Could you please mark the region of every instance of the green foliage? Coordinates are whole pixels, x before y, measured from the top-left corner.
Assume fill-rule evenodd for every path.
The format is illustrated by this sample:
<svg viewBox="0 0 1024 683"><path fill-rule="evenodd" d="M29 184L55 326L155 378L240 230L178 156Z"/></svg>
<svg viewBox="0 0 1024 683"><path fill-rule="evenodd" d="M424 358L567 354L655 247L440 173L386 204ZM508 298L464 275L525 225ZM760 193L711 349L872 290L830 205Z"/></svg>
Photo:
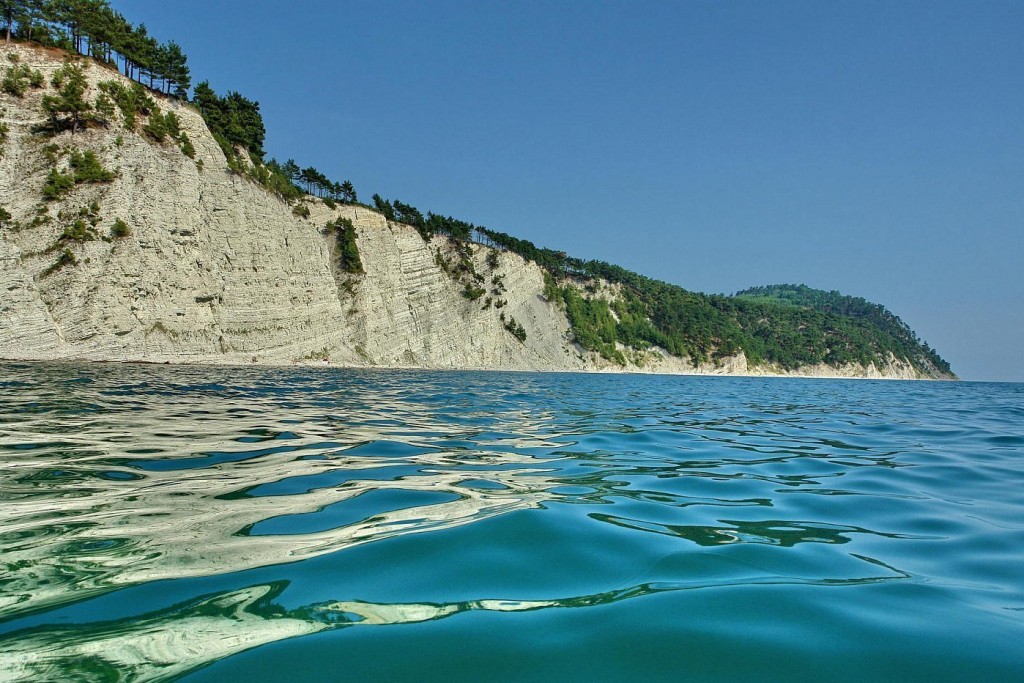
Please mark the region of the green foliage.
<svg viewBox="0 0 1024 683"><path fill-rule="evenodd" d="M126 76L140 80L146 79L150 88L184 98L191 82L187 59L178 44L173 41L161 43L149 35L144 24L136 27L111 8L106 0L4 0L0 5L0 13L6 21L8 37L12 35L22 40L28 40L89 56L115 68L121 61Z"/></svg>
<svg viewBox="0 0 1024 683"><path fill-rule="evenodd" d="M355 203L357 199L356 192L351 182L347 180L341 183L332 180L314 167L300 168L294 160L290 159L281 165L274 160L267 162L267 167L273 167L274 173L280 175L282 188L286 183L293 186L299 197L303 193L319 197L334 204L338 202ZM289 190L285 193L278 193L284 196L293 192Z"/></svg>
<svg viewBox="0 0 1024 683"><path fill-rule="evenodd" d="M93 106L93 113L92 120L106 126L114 119L116 108L115 104L107 94L101 92L96 97Z"/></svg>
<svg viewBox="0 0 1024 683"><path fill-rule="evenodd" d="M4 154L4 150L3 147L6 143L8 138L9 132L9 127L5 122L0 122L0 158L2 158Z"/></svg>
<svg viewBox="0 0 1024 683"><path fill-rule="evenodd" d="M70 226L66 227L59 238L60 241L90 241L96 239L96 233L93 227L86 222L83 218L76 218Z"/></svg>
<svg viewBox="0 0 1024 683"><path fill-rule="evenodd" d="M69 157L69 163L73 173L73 179L76 184L87 183L103 183L112 181L115 177L114 173L102 167L96 154L91 150L84 151L72 150Z"/></svg>
<svg viewBox="0 0 1024 683"><path fill-rule="evenodd" d="M426 226L426 220L421 212L415 207L409 204L405 204L396 198L391 204L394 210L394 220L411 226L423 233Z"/></svg>
<svg viewBox="0 0 1024 683"><path fill-rule="evenodd" d="M43 95L42 106L51 118L51 128L55 133L70 127L72 134L77 133L93 106L85 99L87 83L82 67L74 62L68 61L54 73L51 82L56 89L56 95Z"/></svg>
<svg viewBox="0 0 1024 683"><path fill-rule="evenodd" d="M94 201L87 207L83 207L74 215L74 219L64 228L57 242L51 249L56 249L60 244L72 241L77 242L92 241L99 237L96 227L101 221L99 203ZM67 216L61 211L59 218L63 219Z"/></svg>
<svg viewBox="0 0 1024 683"><path fill-rule="evenodd" d="M800 314L791 311L787 312L789 317L800 317L803 325L829 319L836 315L842 320L841 335L831 330L822 330L821 334L827 338L827 348L814 348L818 355L824 355L824 362L835 364L847 362L871 362L878 356L884 356L890 353L899 358L908 358L917 365L930 365L945 373L951 373L950 365L899 318L884 307L861 298L843 295L836 291L817 290L803 285L776 285L752 288L737 293L736 298L755 309L760 305L780 304L797 308ZM747 312L748 326L759 325L764 328L766 323L750 320L751 314ZM761 330L763 335L780 333Z"/></svg>
<svg viewBox="0 0 1024 683"><path fill-rule="evenodd" d="M323 200L324 205L329 209L334 210L337 208L337 203L329 197L325 197Z"/></svg>
<svg viewBox="0 0 1024 683"><path fill-rule="evenodd" d="M293 209L292 213L297 217L308 219L310 216L310 209L305 203L301 203L296 205Z"/></svg>
<svg viewBox="0 0 1024 683"><path fill-rule="evenodd" d="M117 218L112 225L110 232L112 238L117 239L125 238L131 235L131 229L125 221L120 218Z"/></svg>
<svg viewBox="0 0 1024 683"><path fill-rule="evenodd" d="M292 183L292 178L287 169L272 158L271 160L262 165L254 167L254 179L259 183L285 201L290 203L302 197L304 193Z"/></svg>
<svg viewBox="0 0 1024 683"><path fill-rule="evenodd" d="M115 177L112 172L102 167L96 154L91 150L84 151L72 150L69 156L70 173L62 173L55 166L51 168L46 178L42 191L43 198L50 201L59 199L69 193L77 184L110 182ZM50 158L56 162L55 150L51 150Z"/></svg>
<svg viewBox="0 0 1024 683"><path fill-rule="evenodd" d="M515 337L523 344L528 336L524 328L514 317L510 317L506 320L503 312L501 316L505 329Z"/></svg>
<svg viewBox="0 0 1024 683"><path fill-rule="evenodd" d="M50 266L41 273L41 277L47 277L67 266L72 266L77 265L78 261L72 252L66 247L61 253L56 262Z"/></svg>
<svg viewBox="0 0 1024 683"><path fill-rule="evenodd" d="M418 228L425 239L429 239L432 235L443 235L456 242L469 242L475 228L473 224L448 216L444 216L428 212L427 217L422 226Z"/></svg>
<svg viewBox="0 0 1024 683"><path fill-rule="evenodd" d="M223 138L216 136L214 138L218 143L224 153L227 164L228 170L236 175L245 176L249 174L249 165L239 156L235 152Z"/></svg>
<svg viewBox="0 0 1024 683"><path fill-rule="evenodd" d="M389 220L406 224L416 228L425 241L429 241L433 235L444 235L457 242L469 242L476 227L471 224L457 219L427 212L426 218L415 206L404 203L397 199L392 201L383 198L378 194L374 194L372 198L375 208Z"/></svg>
<svg viewBox="0 0 1024 683"><path fill-rule="evenodd" d="M4 76L0 83L0 90L7 94L22 98L27 91L29 87L38 88L43 87L45 80L43 74L37 70L33 70L26 65L14 64L6 69Z"/></svg>
<svg viewBox="0 0 1024 683"><path fill-rule="evenodd" d="M518 249L521 256L537 258L547 263L544 298L565 306L575 341L585 348L617 362L622 358L614 343L641 350L655 344L676 355L687 356L695 363L719 360L743 350L751 364L772 363L786 369L818 363L833 365L881 363L891 355L907 359L923 372L950 372L948 364L884 307L856 298L790 285L748 290L734 297L696 293L598 261L583 262L549 250L538 249L529 243L481 229L496 237L495 242ZM619 285L619 292L611 304L581 296L579 283L587 290L588 278L600 278ZM564 288L557 285L556 276L569 279Z"/></svg>
<svg viewBox="0 0 1024 683"><path fill-rule="evenodd" d="M182 133L180 120L176 114L172 111L168 111L163 116L164 122L164 126L169 136L176 139L180 138Z"/></svg>
<svg viewBox="0 0 1024 683"><path fill-rule="evenodd" d="M347 180L340 184L339 193L342 200L348 203L356 203L358 200L356 191L351 181Z"/></svg>
<svg viewBox="0 0 1024 683"><path fill-rule="evenodd" d="M472 282L466 282L462 291L462 295L467 299L474 301L478 299L486 293L486 289L477 285Z"/></svg>
<svg viewBox="0 0 1024 683"><path fill-rule="evenodd" d="M51 166L56 164L61 154L61 148L59 145L51 143L43 147L43 153L47 161Z"/></svg>
<svg viewBox="0 0 1024 683"><path fill-rule="evenodd" d="M154 106L142 131L156 142L162 142L166 139L170 138L180 143L184 149L183 135L190 148L192 144L181 130L180 120L174 112L170 111L163 114L158 106ZM191 153L194 157L194 147Z"/></svg>
<svg viewBox="0 0 1024 683"><path fill-rule="evenodd" d="M41 203L36 208L36 214L33 218L28 227L32 228L41 226L52 222L52 216L49 215L49 208L45 203Z"/></svg>
<svg viewBox="0 0 1024 683"><path fill-rule="evenodd" d="M325 232L329 233L333 232L335 236L340 269L345 272L363 275L364 271L356 239L356 231L352 222L349 218L339 217L332 222L329 222L325 227Z"/></svg>
<svg viewBox="0 0 1024 683"><path fill-rule="evenodd" d="M143 132L154 141L158 142L162 142L171 134L167 120L158 107L150 114L147 121L143 126Z"/></svg>
<svg viewBox="0 0 1024 683"><path fill-rule="evenodd" d="M438 254L438 262L471 293L484 278L475 272L466 244L473 240L513 252L546 270L544 297L565 307L578 343L616 362L624 362L616 344L641 350L653 344L697 362L716 360L743 350L752 363L771 362L785 368L811 363L872 363L893 355L911 360L918 369L948 371L949 365L893 314L865 300L788 285L746 291L735 297L695 293L600 261L583 261L511 236L450 217L422 212L410 205L373 195L374 205L387 219L412 225L427 240L436 235L448 236L460 251L455 263ZM191 81L185 55L174 41L160 43L142 26L132 26L104 0L9 0L0 6L22 8L4 16L17 38L82 52L110 65L123 66L125 75L147 83L152 88L184 97ZM258 104L234 92L219 97L205 81L196 87L193 99L225 154L230 170L249 177L290 203L306 192L333 202L357 202L351 182L336 183L312 167L301 169L292 161L262 163L265 131ZM85 86L80 67L69 63L53 81L58 93L43 98L55 132L69 128L73 133L91 121L110 122L112 112L108 100L98 96L93 104L84 100ZM130 88L113 83L100 88L120 109L128 127L135 128L139 116L150 116L145 133L157 139L174 138L190 158L196 153L186 135L162 114L154 121L155 104L140 84ZM54 166L43 190L49 199L65 195L78 182L104 182L103 173L73 169L73 175L62 174ZM43 86L42 75L15 62L0 82L1 89L19 97L32 85ZM597 278L616 284L614 297L606 301L594 295ZM354 229L336 228L339 240L347 233L355 246ZM309 207L301 203L294 211L308 215ZM503 319L512 334L521 329ZM500 309L506 302L497 298L493 305Z"/></svg>
<svg viewBox="0 0 1024 683"><path fill-rule="evenodd" d="M61 173L55 167L50 170L47 176L42 190L42 194L45 199L50 201L59 199L71 191L75 186L75 180L74 175Z"/></svg>
<svg viewBox="0 0 1024 683"><path fill-rule="evenodd" d="M497 295L504 293L506 289L504 282L504 275L495 275L491 277L491 282L493 286L492 294Z"/></svg>
<svg viewBox="0 0 1024 683"><path fill-rule="evenodd" d="M560 290L554 289L549 292L554 299L564 301L566 311L574 341L585 349L597 352L606 359L624 365L625 359L616 347L617 336L617 324L607 300L596 298L583 298L575 287L567 286Z"/></svg>
<svg viewBox="0 0 1024 683"><path fill-rule="evenodd" d="M135 129L139 115L149 115L158 108L155 101L140 84L127 86L115 81L104 81L99 84L99 89L112 100L120 110L126 127L130 129Z"/></svg>
<svg viewBox="0 0 1024 683"><path fill-rule="evenodd" d="M12 215L7 211L5 207L0 206L0 228L4 227L4 225L9 223L12 219Z"/></svg>
<svg viewBox="0 0 1024 683"><path fill-rule="evenodd" d="M383 198L378 194L373 194L372 199L374 206L387 220L393 221L397 220L394 208L390 201Z"/></svg>
<svg viewBox="0 0 1024 683"><path fill-rule="evenodd" d="M200 111L209 128L224 150L227 158L235 156L234 148L239 147L251 153L261 160L264 155L263 145L266 133L258 102L252 101L235 92L230 92L224 97L218 96L206 80L195 87L193 102Z"/></svg>
<svg viewBox="0 0 1024 683"><path fill-rule="evenodd" d="M544 282L543 296L548 302L563 303L563 298L562 293L554 277L547 270L542 271Z"/></svg>
<svg viewBox="0 0 1024 683"><path fill-rule="evenodd" d="M181 131L178 139L182 153L187 157L191 159L195 159L196 149L185 131Z"/></svg>
<svg viewBox="0 0 1024 683"><path fill-rule="evenodd" d="M517 254L529 261L533 261L557 277L562 277L577 271L569 266L570 263L577 265L583 263L575 259L571 259L563 252L538 247L528 240L523 240L504 233L466 223L469 229L465 234L464 240L474 235L491 245Z"/></svg>

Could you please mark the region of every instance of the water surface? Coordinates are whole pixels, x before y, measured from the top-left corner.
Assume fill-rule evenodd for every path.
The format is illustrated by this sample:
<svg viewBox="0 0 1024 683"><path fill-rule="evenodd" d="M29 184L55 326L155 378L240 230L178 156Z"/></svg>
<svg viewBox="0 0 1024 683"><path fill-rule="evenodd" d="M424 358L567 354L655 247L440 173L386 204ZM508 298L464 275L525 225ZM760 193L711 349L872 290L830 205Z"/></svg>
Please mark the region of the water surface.
<svg viewBox="0 0 1024 683"><path fill-rule="evenodd" d="M1024 680L1024 385L724 378L26 364L7 363L0 373L0 680L250 681L341 680L479 681L730 680Z"/></svg>

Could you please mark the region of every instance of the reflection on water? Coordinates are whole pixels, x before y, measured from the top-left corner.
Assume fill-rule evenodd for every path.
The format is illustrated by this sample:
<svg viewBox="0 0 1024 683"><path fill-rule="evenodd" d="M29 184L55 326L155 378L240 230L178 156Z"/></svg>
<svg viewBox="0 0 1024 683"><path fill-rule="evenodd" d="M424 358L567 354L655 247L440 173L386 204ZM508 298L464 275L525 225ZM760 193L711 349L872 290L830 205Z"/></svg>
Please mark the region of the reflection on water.
<svg viewBox="0 0 1024 683"><path fill-rule="evenodd" d="M762 584L862 584L890 580L896 576L867 576L857 579L823 580L768 576L757 574L700 584L654 583L637 585L597 594L550 600L479 599L452 603L373 603L362 601L332 601L286 610L272 600L287 588L287 582L254 586L209 597L135 619L77 627L33 631L8 641L0 661L3 665L0 680L67 680L84 675L98 680L126 678L135 681L169 680L210 663L266 643L343 627L388 626L436 620L471 611L520 612L556 608L595 607L658 593L715 586Z"/></svg>
<svg viewBox="0 0 1024 683"><path fill-rule="evenodd" d="M539 504L554 482L535 458L515 451L555 446L537 436L544 419L512 414L517 433L493 434L474 450L449 445L462 435L449 433L454 425L418 410L399 395L366 387L357 400L333 406L344 411L343 417L292 404L281 415L269 415L253 402L224 399L221 385L158 390L144 412L131 411L118 421L106 403L138 405L142 396L119 389L101 391L92 403L74 402L75 410L43 410L32 400L35 416L9 414L4 416L4 513L0 533L7 571L0 605L6 618L138 582L229 572L299 560L390 536L440 529ZM377 493L377 508L317 531L290 530L304 515L325 518L341 503L353 508ZM415 432L408 423L386 430L380 418L416 413ZM445 494L443 502L421 505L406 504L410 493ZM305 436L264 426L279 419L286 426L301 426ZM387 436L418 437L402 443L389 442ZM63 423L58 444L51 441L56 424ZM226 439L225 428L237 435Z"/></svg>
<svg viewBox="0 0 1024 683"><path fill-rule="evenodd" d="M1003 616L1024 608L1024 587L1015 570L1024 538L1024 502L1006 479L1019 481L1024 447L1019 420L1022 393L1012 387L986 393L966 385L495 374L228 369L0 364L0 680L170 680L252 648L329 630L426 622L471 612L520 613L562 608L609 609L634 600L680 600L693 589L850 590L885 584L940 586L963 608ZM152 584L181 596L171 602L141 591Z"/></svg>

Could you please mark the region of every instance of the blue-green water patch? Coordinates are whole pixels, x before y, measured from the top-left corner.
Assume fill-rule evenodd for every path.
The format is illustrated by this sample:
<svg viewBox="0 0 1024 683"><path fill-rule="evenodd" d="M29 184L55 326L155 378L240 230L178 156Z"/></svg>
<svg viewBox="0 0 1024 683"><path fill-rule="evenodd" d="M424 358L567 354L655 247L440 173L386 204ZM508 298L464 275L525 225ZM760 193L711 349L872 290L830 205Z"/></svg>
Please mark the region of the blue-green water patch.
<svg viewBox="0 0 1024 683"><path fill-rule="evenodd" d="M249 531L249 535L294 534L307 534L341 527L367 520L377 515L387 512L459 500L458 494L429 491L419 491L396 488L388 488L362 493L349 499L333 504L315 512L273 517L253 525Z"/></svg>
<svg viewBox="0 0 1024 683"><path fill-rule="evenodd" d="M327 368L217 368L11 363L0 367L0 680L295 681L335 677L427 681L737 681L910 681L1023 680L1024 528L1024 386L1000 384L818 381L733 378L358 371Z"/></svg>

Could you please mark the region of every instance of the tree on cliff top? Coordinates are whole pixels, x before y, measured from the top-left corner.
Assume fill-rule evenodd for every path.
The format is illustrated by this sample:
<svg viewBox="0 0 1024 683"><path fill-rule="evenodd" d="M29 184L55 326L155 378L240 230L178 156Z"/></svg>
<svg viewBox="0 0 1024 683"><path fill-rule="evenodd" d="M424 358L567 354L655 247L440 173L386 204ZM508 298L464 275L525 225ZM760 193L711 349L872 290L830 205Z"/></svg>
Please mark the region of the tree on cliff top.
<svg viewBox="0 0 1024 683"><path fill-rule="evenodd" d="M22 2L15 0L0 0L0 13L5 23L5 42L9 44L16 14Z"/></svg>
<svg viewBox="0 0 1024 683"><path fill-rule="evenodd" d="M396 220L395 210L390 201L375 193L372 197L372 200L376 209L385 216L385 218L392 221Z"/></svg>
<svg viewBox="0 0 1024 683"><path fill-rule="evenodd" d="M348 202L353 203L357 202L357 194L353 184L347 180L340 185L339 191L343 199Z"/></svg>
<svg viewBox="0 0 1024 683"><path fill-rule="evenodd" d="M263 147L266 131L259 109L259 103L248 99L236 92L230 92L224 97L219 97L206 80L195 86L193 102L199 109L210 130L222 145L225 141L230 148L240 146L262 161L264 154Z"/></svg>

